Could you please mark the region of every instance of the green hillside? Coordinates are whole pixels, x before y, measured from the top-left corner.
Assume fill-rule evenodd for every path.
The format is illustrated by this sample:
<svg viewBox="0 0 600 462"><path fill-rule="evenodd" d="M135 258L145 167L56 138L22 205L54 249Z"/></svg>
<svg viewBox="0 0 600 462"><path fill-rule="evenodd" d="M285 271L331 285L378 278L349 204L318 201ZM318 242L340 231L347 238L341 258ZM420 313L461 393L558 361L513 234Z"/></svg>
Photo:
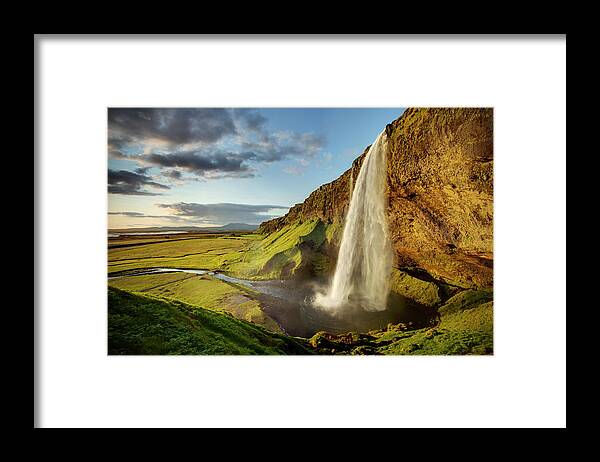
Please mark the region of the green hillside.
<svg viewBox="0 0 600 462"><path fill-rule="evenodd" d="M134 294L113 288L108 288L108 354L115 355L244 355L250 354L275 355L311 354L303 340L294 338L271 332L255 324L235 318L225 313L214 312L173 300L168 300L153 296Z"/></svg>

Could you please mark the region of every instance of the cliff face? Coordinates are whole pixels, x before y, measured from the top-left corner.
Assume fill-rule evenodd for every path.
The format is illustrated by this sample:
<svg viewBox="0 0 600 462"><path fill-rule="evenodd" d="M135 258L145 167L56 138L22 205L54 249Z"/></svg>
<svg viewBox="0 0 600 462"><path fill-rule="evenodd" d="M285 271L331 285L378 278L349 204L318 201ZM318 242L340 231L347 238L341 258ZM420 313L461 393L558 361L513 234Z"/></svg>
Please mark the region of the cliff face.
<svg viewBox="0 0 600 462"><path fill-rule="evenodd" d="M425 271L435 278L465 287L491 287L493 282L493 116L492 109L469 108L453 109L417 109L411 108L385 128L388 135L387 182L388 218L391 237L395 252L397 268L409 268ZM342 222L349 203L352 189L368 147L339 178L318 188L301 204L294 205L285 216L262 223L258 231L270 234L291 224L317 218L326 224Z"/></svg>

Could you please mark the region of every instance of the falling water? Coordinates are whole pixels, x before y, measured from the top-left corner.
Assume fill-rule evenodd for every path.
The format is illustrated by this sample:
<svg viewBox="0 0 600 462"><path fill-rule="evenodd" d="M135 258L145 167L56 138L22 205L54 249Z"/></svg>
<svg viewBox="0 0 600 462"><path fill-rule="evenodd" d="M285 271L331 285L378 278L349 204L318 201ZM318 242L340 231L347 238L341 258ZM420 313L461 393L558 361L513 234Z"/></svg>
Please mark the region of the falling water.
<svg viewBox="0 0 600 462"><path fill-rule="evenodd" d="M384 130L377 138L368 151L362 163L351 198L339 252L335 274L326 292L316 294L314 301L316 305L338 313L348 306L359 306L367 311L385 311L389 288L389 278L393 260L392 251L388 233L385 192L387 137Z"/></svg>

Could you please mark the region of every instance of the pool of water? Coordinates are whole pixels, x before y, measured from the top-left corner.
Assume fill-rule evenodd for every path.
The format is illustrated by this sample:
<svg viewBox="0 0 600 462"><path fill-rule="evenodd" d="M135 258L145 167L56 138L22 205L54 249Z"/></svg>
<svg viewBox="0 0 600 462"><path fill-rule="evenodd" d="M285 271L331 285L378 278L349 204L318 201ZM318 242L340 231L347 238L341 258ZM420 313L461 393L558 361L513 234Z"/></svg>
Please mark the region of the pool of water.
<svg viewBox="0 0 600 462"><path fill-rule="evenodd" d="M252 289L258 293L256 297L261 304L265 313L275 320L288 335L304 337L309 337L318 331L324 330L333 333L364 332L385 327L388 323L409 322L419 322L423 316L422 312L407 304L405 300L396 296L390 296L386 310L378 312L368 312L361 308L359 302L345 307L341 314L335 315L313 305L312 301L315 291L323 287L324 282L314 281L278 280L257 281L237 278L218 272L208 270L196 269L155 268L135 273L109 277L109 279L147 274L153 274L165 272L182 272L201 275L208 275L227 282L240 285Z"/></svg>

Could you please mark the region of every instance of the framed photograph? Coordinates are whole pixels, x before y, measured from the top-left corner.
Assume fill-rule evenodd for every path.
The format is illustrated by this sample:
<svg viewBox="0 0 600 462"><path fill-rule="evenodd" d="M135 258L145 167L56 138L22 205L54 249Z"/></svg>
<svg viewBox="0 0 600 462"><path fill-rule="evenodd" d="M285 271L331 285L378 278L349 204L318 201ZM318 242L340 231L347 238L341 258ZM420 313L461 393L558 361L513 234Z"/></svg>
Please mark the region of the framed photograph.
<svg viewBox="0 0 600 462"><path fill-rule="evenodd" d="M263 354L322 354L333 355L414 354L437 355L493 354L493 109L482 108L108 108L108 354L142 355Z"/></svg>
<svg viewBox="0 0 600 462"><path fill-rule="evenodd" d="M566 35L536 37L304 36L65 36L35 35L36 222L35 387L34 427L564 427L566 423L566 238ZM387 409L374 421L372 409Z"/></svg>

